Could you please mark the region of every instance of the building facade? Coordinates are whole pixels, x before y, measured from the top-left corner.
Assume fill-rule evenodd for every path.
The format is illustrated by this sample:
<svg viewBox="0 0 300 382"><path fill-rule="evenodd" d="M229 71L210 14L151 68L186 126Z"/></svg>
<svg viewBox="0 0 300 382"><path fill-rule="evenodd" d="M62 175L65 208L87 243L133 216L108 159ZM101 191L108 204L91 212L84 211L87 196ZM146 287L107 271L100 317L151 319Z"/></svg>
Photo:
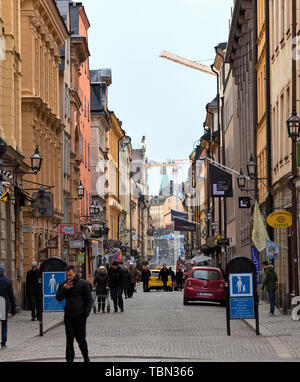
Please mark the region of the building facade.
<svg viewBox="0 0 300 382"><path fill-rule="evenodd" d="M60 117L59 78L60 50L68 37L68 31L62 19L54 1L39 1L23 0L21 4L21 45L22 67L22 148L24 156L30 157L34 147L38 146L43 159L41 171L36 175L25 175L26 182L34 188L30 182L39 183L34 187L39 190L38 185L43 185L45 191L53 194L53 210L49 218L37 217L32 216L32 208L27 208L24 212L24 224L27 228L24 240L24 270L30 269L33 260L40 260L40 250L47 247L47 241L51 238L59 235L59 224L63 222L62 180L63 152L63 141L64 125ZM48 256L60 255L61 243L59 239L58 249L48 250Z"/></svg>

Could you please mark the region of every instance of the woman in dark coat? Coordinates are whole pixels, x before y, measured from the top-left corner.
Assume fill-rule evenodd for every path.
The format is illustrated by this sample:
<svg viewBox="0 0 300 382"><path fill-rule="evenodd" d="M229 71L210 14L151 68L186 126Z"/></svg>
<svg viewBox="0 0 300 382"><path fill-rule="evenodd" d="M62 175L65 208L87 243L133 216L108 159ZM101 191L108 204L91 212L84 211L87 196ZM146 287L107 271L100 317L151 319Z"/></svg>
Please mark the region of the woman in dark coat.
<svg viewBox="0 0 300 382"><path fill-rule="evenodd" d="M129 272L127 267L125 266L123 269L123 276L124 280L123 283L123 287L125 298L126 300L128 297L128 291L130 287L130 280L131 276Z"/></svg>
<svg viewBox="0 0 300 382"><path fill-rule="evenodd" d="M98 312L100 312L101 304L102 306L102 312L105 313L105 305L106 297L108 292L109 284L109 278L106 272L106 270L104 266L99 266L98 271L95 276L93 284L96 289L96 293L98 300Z"/></svg>

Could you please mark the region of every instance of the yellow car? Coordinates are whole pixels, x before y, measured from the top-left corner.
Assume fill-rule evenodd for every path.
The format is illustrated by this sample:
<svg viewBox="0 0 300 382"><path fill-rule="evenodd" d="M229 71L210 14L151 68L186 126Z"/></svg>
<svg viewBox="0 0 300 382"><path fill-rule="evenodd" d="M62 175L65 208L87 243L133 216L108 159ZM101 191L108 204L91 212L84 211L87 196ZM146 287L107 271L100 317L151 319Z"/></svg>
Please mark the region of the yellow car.
<svg viewBox="0 0 300 382"><path fill-rule="evenodd" d="M159 274L160 270L156 269L154 270L150 270L151 274L151 276L148 283L148 289L149 291L152 289L163 289L163 284L162 280L159 280ZM172 282L170 274L168 277L167 288L170 290L172 290Z"/></svg>

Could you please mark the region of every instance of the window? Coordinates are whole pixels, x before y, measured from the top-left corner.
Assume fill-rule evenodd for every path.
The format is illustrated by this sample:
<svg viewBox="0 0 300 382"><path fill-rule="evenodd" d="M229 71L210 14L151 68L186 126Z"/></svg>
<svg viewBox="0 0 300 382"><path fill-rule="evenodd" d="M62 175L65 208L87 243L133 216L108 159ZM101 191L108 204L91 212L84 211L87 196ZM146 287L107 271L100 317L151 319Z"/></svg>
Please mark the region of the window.
<svg viewBox="0 0 300 382"><path fill-rule="evenodd" d="M220 273L216 271L210 270L198 269L193 272L193 278L197 279L208 280L219 280L220 278Z"/></svg>

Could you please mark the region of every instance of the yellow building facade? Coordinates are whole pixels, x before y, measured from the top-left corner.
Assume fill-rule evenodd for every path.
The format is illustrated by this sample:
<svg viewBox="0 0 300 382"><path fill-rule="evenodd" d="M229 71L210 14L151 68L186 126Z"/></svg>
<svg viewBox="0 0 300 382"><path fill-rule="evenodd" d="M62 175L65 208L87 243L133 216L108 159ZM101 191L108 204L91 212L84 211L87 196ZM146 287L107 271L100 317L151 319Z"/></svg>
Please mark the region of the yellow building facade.
<svg viewBox="0 0 300 382"><path fill-rule="evenodd" d="M266 66L265 43L265 0L257 0L257 54L258 54L256 67L257 73L257 147L256 145L257 153L257 170L258 178L266 178L267 174L267 160L266 153L267 155L266 138ZM263 203L267 194L267 189L262 182L258 182L258 199L259 203Z"/></svg>
<svg viewBox="0 0 300 382"><path fill-rule="evenodd" d="M107 132L108 154L108 178L107 191L108 189L106 210L107 212L106 221L106 225L109 229L109 233L108 236L109 240L119 241L120 237L119 227L120 223L120 219L123 209L120 203L119 196L118 174L119 168L119 152L120 146L119 144L122 138L125 134L121 126L121 124L113 112L109 113L111 118L109 131Z"/></svg>
<svg viewBox="0 0 300 382"><path fill-rule="evenodd" d="M60 119L59 76L60 50L69 35L67 30L54 1L40 0L22 0L21 5L21 48L22 64L22 140L23 152L26 157L31 157L34 148L38 146L43 159L42 169L37 176L26 176L26 181L52 187L44 189L52 191L54 204L54 215L50 218L33 218L31 208L24 211L24 224L29 227L24 239L25 267L30 268L32 261L38 259L38 251L46 246L47 241L52 237L59 235L59 224L63 222L62 187L62 156L63 142L62 142L64 126ZM48 251L48 256L59 255L60 241L59 248ZM32 188L40 186L31 184Z"/></svg>

